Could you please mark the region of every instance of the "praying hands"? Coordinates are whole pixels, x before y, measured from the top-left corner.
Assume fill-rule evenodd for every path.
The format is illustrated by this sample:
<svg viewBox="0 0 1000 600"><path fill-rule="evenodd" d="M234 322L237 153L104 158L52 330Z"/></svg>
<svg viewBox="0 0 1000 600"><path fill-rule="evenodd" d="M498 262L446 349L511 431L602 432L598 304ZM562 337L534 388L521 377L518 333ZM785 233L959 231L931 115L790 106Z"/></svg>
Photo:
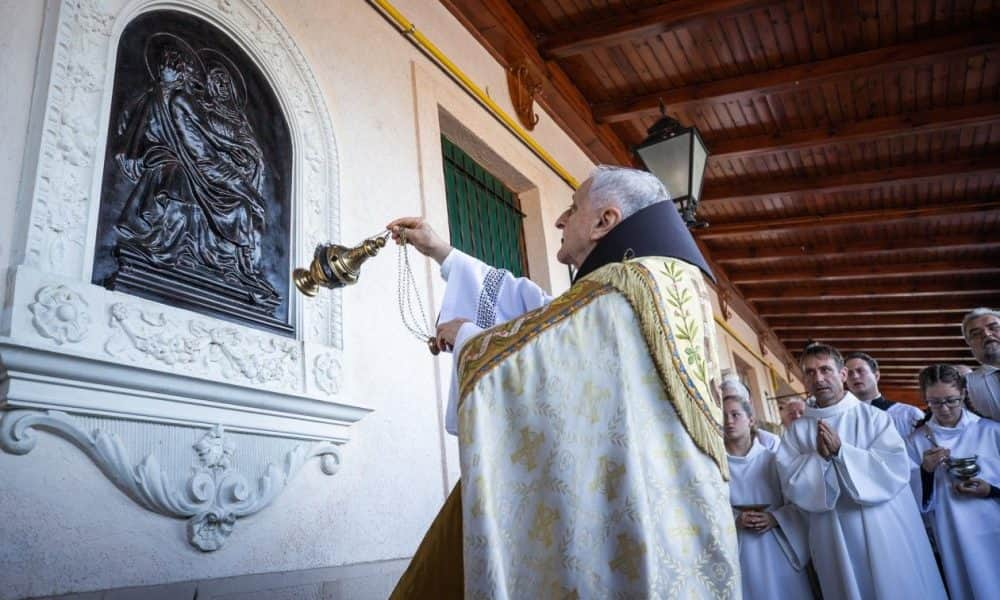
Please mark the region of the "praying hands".
<svg viewBox="0 0 1000 600"><path fill-rule="evenodd" d="M838 433L834 430L823 420L819 420L817 427L817 451L824 459L829 460L838 454L841 446L841 441Z"/></svg>

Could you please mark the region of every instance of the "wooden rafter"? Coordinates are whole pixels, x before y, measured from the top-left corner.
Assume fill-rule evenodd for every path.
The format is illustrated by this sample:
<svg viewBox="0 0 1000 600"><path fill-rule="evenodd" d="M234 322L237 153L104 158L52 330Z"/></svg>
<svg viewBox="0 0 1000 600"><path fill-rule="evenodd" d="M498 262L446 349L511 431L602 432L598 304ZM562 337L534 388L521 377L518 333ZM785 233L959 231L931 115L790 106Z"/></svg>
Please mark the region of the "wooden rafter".
<svg viewBox="0 0 1000 600"><path fill-rule="evenodd" d="M890 350L921 349L928 353L946 349L967 348L963 339L943 338L914 343L910 341L882 340L858 340L840 339L831 344L843 352L856 351L865 351L874 354L874 351L884 352ZM800 355L806 340L792 340L782 339L791 348L794 355ZM817 341L824 342L822 338L811 338Z"/></svg>
<svg viewBox="0 0 1000 600"><path fill-rule="evenodd" d="M769 234L780 231L789 231L836 225L849 225L863 223L880 223L887 224L894 221L910 221L917 219L969 212L976 212L1000 209L1000 199L992 197L988 199L974 198L931 203L921 203L917 207L868 210L852 212L842 212L832 205L829 214L816 214L778 218L744 218L737 221L718 224L710 222L711 227L697 232L700 238L722 237L735 233L758 233L765 232Z"/></svg>
<svg viewBox="0 0 1000 600"><path fill-rule="evenodd" d="M749 300L754 301L779 298L799 298L807 301L818 298L843 298L877 296L881 297L896 296L916 297L946 293L958 296L986 294L996 294L1000 299L1000 278L988 275L937 275L929 277L898 277L828 282L774 282L745 284L740 287L742 294Z"/></svg>
<svg viewBox="0 0 1000 600"><path fill-rule="evenodd" d="M822 145L839 144L889 138L905 135L923 134L969 126L985 125L1000 121L1000 102L986 102L979 104L940 108L843 123L810 129L786 131L777 131L771 134L709 141L707 145L711 153L709 160L716 161L751 158L771 153L798 150Z"/></svg>
<svg viewBox="0 0 1000 600"><path fill-rule="evenodd" d="M737 284L776 282L787 282L791 286L796 281L822 281L870 278L880 278L888 276L907 276L937 274L975 274L984 275L991 274L1000 280L1000 252L981 258L957 260L953 262L946 261L893 263L869 263L829 266L789 266L779 271L749 267L742 268L732 274L732 281Z"/></svg>
<svg viewBox="0 0 1000 600"><path fill-rule="evenodd" d="M975 30L869 50L820 61L807 63L677 88L666 88L650 93L595 105L594 113L598 122L617 122L658 113L661 102L672 109L677 109L688 105L738 101L757 96L775 94L811 86L845 77L855 77L911 65L915 62L981 53L994 49L998 46L995 27L987 26Z"/></svg>
<svg viewBox="0 0 1000 600"><path fill-rule="evenodd" d="M831 175L811 177L774 177L756 181L706 183L702 204L709 207L724 202L743 202L777 196L794 198L805 194L847 192L890 185L915 184L961 176L986 175L994 176L1000 171L1000 156L991 156L956 159L925 164L916 164Z"/></svg>
<svg viewBox="0 0 1000 600"><path fill-rule="evenodd" d="M933 296L913 296L837 299L814 299L806 301L799 299L763 299L752 302L763 317L810 314L815 318L820 315L835 316L857 314L872 314L918 312L945 310L957 311L961 314L976 307L996 305L999 298L997 293L968 295L949 293Z"/></svg>
<svg viewBox="0 0 1000 600"><path fill-rule="evenodd" d="M634 160L630 152L609 126L596 122L591 110L590 104L557 63L543 59L538 52L534 36L521 18L506 0L441 0L442 3L493 56L504 68L511 68L514 57L523 58L542 78L542 93L536 100L556 122L596 163L632 165ZM498 26L482 30L466 17L467 13L476 14L484 8L495 19Z"/></svg>
<svg viewBox="0 0 1000 600"><path fill-rule="evenodd" d="M872 322L869 326L861 328L845 329L833 329L824 327L820 325L812 327L792 328L786 328L777 332L782 339L806 339L811 337L817 339L832 339L844 337L851 338L862 332L866 337L876 336L882 338L900 339L910 337L952 337L960 334L959 328L954 325L942 325L908 328L884 328L877 322Z"/></svg>
<svg viewBox="0 0 1000 600"><path fill-rule="evenodd" d="M766 260L788 258L838 256L896 252L901 250L930 248L959 250L964 249L1000 248L1000 243L995 232L983 231L972 231L967 233L926 236L909 236L901 238L859 239L831 242L793 243L789 245L772 246L755 244L742 244L738 247L710 248L714 260L720 262Z"/></svg>
<svg viewBox="0 0 1000 600"><path fill-rule="evenodd" d="M780 335L784 329L818 326L827 329L850 329L867 328L876 324L880 327L911 328L917 327L936 326L943 324L951 324L958 332L963 314L963 309L957 309L953 311L939 311L923 313L892 313L877 315L877 321L870 315L846 315L838 316L835 322L824 322L818 324L815 316L806 312L792 316L776 316L768 318L768 323Z"/></svg>
<svg viewBox="0 0 1000 600"><path fill-rule="evenodd" d="M599 21L546 36L540 47L541 54L549 58L563 58L597 48L660 35L682 27L687 27L706 18L717 19L724 16L730 16L772 4L775 0L675 0L669 3L637 10L625 11L618 15Z"/></svg>

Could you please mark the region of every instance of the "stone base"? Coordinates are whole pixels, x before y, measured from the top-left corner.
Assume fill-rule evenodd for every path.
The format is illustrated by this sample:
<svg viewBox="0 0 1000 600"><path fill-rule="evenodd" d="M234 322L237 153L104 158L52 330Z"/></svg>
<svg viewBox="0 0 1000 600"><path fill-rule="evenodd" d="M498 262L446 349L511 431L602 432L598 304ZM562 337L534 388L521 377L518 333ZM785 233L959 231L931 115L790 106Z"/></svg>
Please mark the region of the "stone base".
<svg viewBox="0 0 1000 600"><path fill-rule="evenodd" d="M110 290L119 291L203 313L233 322L247 325L290 337L295 335L294 326L275 317L274 313L279 303L277 299L260 299L259 291L242 282L228 283L183 266L167 267L154 264L141 252L124 243L117 248L118 270L103 283Z"/></svg>

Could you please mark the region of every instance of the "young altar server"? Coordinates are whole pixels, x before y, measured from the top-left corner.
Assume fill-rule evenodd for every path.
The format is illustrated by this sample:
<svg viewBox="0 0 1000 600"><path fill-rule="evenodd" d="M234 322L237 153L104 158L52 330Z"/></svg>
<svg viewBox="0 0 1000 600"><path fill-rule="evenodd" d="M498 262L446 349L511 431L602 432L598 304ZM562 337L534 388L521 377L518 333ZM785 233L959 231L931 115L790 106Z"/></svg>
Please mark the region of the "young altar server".
<svg viewBox="0 0 1000 600"><path fill-rule="evenodd" d="M800 360L806 387L817 403L785 432L777 454L778 473L787 499L806 512L811 557L825 598L844 600L887 600L904 598L939 599L947 598L917 506L909 487L911 464L906 448L890 417L883 411L863 403L844 389L847 373L842 356L834 347L816 344L805 349Z"/></svg>
<svg viewBox="0 0 1000 600"><path fill-rule="evenodd" d="M798 509L785 501L779 484L774 452L766 447L756 435L752 410L749 402L727 394L723 385L724 438L730 472L730 498L737 526L743 594L744 599L796 598L805 599L813 597L805 568L809 558L804 519Z"/></svg>
<svg viewBox="0 0 1000 600"><path fill-rule="evenodd" d="M916 489L922 490L921 509L928 514L941 558L949 592L954 600L996 598L1000 590L1000 570L996 565L996 558L1000 551L1000 490L995 486L1000 485L1000 423L979 417L963 408L965 393L964 380L956 369L950 365L938 364L923 369L919 376L922 394L932 413L931 418L908 438L908 451L916 466L913 472ZM975 457L981 471L978 476L963 481L949 474L948 459Z"/></svg>
<svg viewBox="0 0 1000 600"><path fill-rule="evenodd" d="M723 401L733 399L745 402L748 406L752 406L750 398L750 390L735 374L729 373L724 375L720 388ZM780 441L780 436L759 428L755 428L755 438L769 451L775 451Z"/></svg>

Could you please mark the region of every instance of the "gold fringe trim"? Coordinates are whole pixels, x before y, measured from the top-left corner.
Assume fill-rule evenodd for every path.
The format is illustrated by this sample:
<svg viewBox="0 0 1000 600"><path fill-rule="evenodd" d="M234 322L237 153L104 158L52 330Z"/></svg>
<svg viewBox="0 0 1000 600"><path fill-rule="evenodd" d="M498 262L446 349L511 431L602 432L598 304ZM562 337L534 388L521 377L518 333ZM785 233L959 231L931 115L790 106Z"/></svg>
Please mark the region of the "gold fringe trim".
<svg viewBox="0 0 1000 600"><path fill-rule="evenodd" d="M589 275L584 279L609 285L621 293L628 301L637 316L642 333L668 398L696 446L716 463L725 480L729 481L729 472L722 432L722 424L718 417L713 416L708 398L703 398L694 385L685 379L690 378L672 338L669 316L663 313L663 303L656 283L645 267L637 262L611 263ZM702 335L710 335L706 330Z"/></svg>

